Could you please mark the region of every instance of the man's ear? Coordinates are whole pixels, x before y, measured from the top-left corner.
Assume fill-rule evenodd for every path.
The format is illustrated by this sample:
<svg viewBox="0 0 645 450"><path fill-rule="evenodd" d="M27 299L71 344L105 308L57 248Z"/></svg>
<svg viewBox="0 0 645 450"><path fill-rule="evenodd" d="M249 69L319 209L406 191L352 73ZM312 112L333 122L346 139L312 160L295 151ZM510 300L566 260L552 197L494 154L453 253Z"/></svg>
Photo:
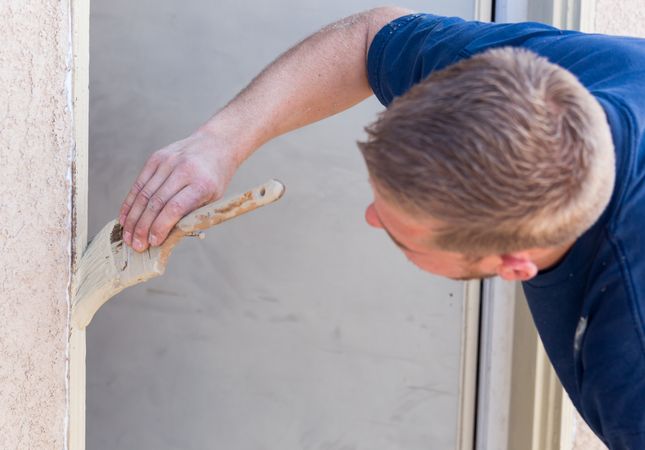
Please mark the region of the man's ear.
<svg viewBox="0 0 645 450"><path fill-rule="evenodd" d="M497 275L508 281L526 281L531 279L537 275L538 271L537 265L532 260L527 252L516 252L513 253L501 255L501 262L497 268Z"/></svg>

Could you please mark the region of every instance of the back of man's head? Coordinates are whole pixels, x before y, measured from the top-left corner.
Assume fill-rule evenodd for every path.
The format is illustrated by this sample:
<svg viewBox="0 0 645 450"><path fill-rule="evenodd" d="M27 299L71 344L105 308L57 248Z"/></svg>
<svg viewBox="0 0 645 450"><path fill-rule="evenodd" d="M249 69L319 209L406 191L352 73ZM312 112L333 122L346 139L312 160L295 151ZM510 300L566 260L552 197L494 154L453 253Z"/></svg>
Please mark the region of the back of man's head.
<svg viewBox="0 0 645 450"><path fill-rule="evenodd" d="M359 144L373 182L383 197L406 212L420 217L429 216L445 224L433 240L440 248L470 254L505 253L529 248L558 246L576 239L595 222L606 207L612 193L615 173L613 144L605 115L600 105L571 73L528 51L514 48L501 48L487 51L434 73L393 102L377 121L367 128L368 140Z"/></svg>

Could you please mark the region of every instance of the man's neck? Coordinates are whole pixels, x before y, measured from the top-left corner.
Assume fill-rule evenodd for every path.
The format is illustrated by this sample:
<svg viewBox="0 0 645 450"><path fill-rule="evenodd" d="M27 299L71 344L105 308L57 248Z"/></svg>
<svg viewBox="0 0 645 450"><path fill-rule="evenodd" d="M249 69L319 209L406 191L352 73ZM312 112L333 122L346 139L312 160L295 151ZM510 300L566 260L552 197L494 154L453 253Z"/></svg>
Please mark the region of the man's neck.
<svg viewBox="0 0 645 450"><path fill-rule="evenodd" d="M529 251L535 264L540 271L552 268L560 262L564 258L575 242L573 241L557 247L553 247L540 249L533 249Z"/></svg>

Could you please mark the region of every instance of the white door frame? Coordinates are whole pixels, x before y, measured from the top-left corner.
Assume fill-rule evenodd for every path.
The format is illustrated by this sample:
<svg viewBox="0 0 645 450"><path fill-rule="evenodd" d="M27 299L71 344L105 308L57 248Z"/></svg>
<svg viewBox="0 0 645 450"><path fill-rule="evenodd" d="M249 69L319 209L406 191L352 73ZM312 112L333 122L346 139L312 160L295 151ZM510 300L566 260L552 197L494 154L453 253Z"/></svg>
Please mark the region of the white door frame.
<svg viewBox="0 0 645 450"><path fill-rule="evenodd" d="M528 450L571 450L574 428L574 409L553 370L536 332L519 285L504 282L499 279L485 280L482 292L482 316L480 334L480 360L479 369L476 449L507 449L519 444ZM550 24L563 29L576 29L589 32L593 30L595 15L595 0L497 0L495 7L495 22L537 21ZM513 420L522 421L521 427L510 427ZM520 376L524 377L521 384L517 382Z"/></svg>

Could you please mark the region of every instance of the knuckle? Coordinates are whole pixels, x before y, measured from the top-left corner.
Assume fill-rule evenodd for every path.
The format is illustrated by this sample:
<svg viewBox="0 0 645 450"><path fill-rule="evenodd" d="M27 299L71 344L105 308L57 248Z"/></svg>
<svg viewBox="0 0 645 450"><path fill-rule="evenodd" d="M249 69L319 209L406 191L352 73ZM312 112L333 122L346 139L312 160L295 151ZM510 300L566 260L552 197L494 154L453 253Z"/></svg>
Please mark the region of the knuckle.
<svg viewBox="0 0 645 450"><path fill-rule="evenodd" d="M165 205L165 202L161 196L157 194L153 194L149 199L147 205L147 209L155 213L161 211Z"/></svg>
<svg viewBox="0 0 645 450"><path fill-rule="evenodd" d="M178 165L176 170L180 176L184 179L189 179L194 177L196 171L192 163L188 162L183 162L179 165Z"/></svg>
<svg viewBox="0 0 645 450"><path fill-rule="evenodd" d="M153 165L157 165L160 164L169 159L169 155L167 151L164 149L159 149L152 153L149 159L149 163Z"/></svg>
<svg viewBox="0 0 645 450"><path fill-rule="evenodd" d="M193 185L193 189L200 199L209 198L217 195L217 186L215 182L212 178L206 176L202 176L194 180Z"/></svg>
<svg viewBox="0 0 645 450"><path fill-rule="evenodd" d="M148 160L149 163L152 164L156 164L160 163L163 159L163 157L162 153L158 150L151 154L151 155Z"/></svg>
<svg viewBox="0 0 645 450"><path fill-rule="evenodd" d="M138 224L135 229L133 235L135 237L142 241L147 240L147 235L148 235L147 231L147 227L141 224Z"/></svg>
<svg viewBox="0 0 645 450"><path fill-rule="evenodd" d="M175 200L171 200L167 203L166 207L171 217L176 218L180 217L183 215L184 209L184 205L179 201Z"/></svg>
<svg viewBox="0 0 645 450"><path fill-rule="evenodd" d="M128 232L132 233L138 220L138 216L135 217L135 214L132 212L130 212L127 217L124 226L124 231L128 231Z"/></svg>
<svg viewBox="0 0 645 450"><path fill-rule="evenodd" d="M134 191L127 195L126 202L125 202L130 208L135 202L139 191L137 190L136 192Z"/></svg>
<svg viewBox="0 0 645 450"><path fill-rule="evenodd" d="M132 191L131 193L129 193L123 203L123 209L127 209L131 206L134 201L135 197L135 195Z"/></svg>
<svg viewBox="0 0 645 450"><path fill-rule="evenodd" d="M193 184L193 189L194 191L198 197L200 199L204 198L210 195L211 191L211 187L208 183L201 180L197 181Z"/></svg>
<svg viewBox="0 0 645 450"><path fill-rule="evenodd" d="M176 164L179 158L178 154L175 152L163 152L161 158L162 156L163 161L172 165Z"/></svg>
<svg viewBox="0 0 645 450"><path fill-rule="evenodd" d="M165 225L159 224L155 224L151 227L150 232L150 236L151 240L158 244L162 242L165 238L167 233L166 228L168 227L164 224Z"/></svg>
<svg viewBox="0 0 645 450"><path fill-rule="evenodd" d="M146 204L147 206L148 199L143 196L139 195L135 200L134 205L135 205L140 208L145 208Z"/></svg>
<svg viewBox="0 0 645 450"><path fill-rule="evenodd" d="M145 185L142 181L136 180L133 184L133 186L128 196L128 198L133 198L143 189Z"/></svg>
<svg viewBox="0 0 645 450"><path fill-rule="evenodd" d="M131 224L126 221L126 222L123 227L123 233L129 233L131 236L132 234L133 228L132 224Z"/></svg>
<svg viewBox="0 0 645 450"><path fill-rule="evenodd" d="M137 201L141 204L145 205L149 201L153 194L152 192L144 187L144 188L141 189L137 198Z"/></svg>
<svg viewBox="0 0 645 450"><path fill-rule="evenodd" d="M159 225L155 223L150 227L149 234L150 238L156 238L160 237L160 227Z"/></svg>

